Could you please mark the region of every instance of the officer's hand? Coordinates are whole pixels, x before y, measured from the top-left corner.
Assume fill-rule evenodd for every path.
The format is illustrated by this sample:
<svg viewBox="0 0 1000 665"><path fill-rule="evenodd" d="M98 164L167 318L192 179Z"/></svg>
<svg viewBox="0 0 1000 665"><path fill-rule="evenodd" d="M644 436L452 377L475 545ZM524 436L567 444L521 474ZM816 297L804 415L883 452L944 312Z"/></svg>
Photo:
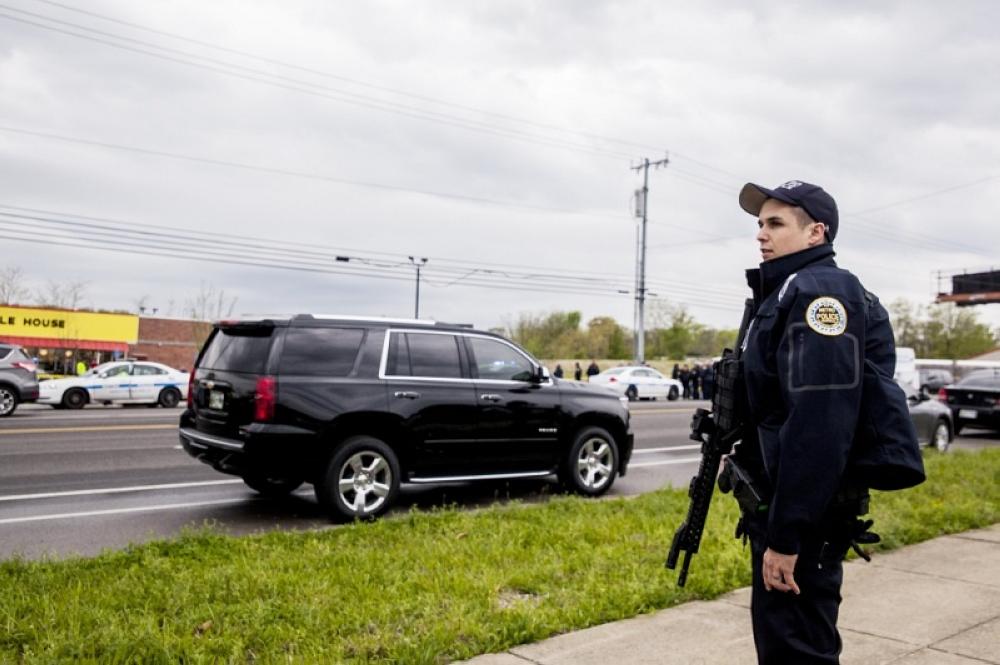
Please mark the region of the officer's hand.
<svg viewBox="0 0 1000 665"><path fill-rule="evenodd" d="M794 570L798 555L788 555L779 553L767 548L763 556L762 567L763 582L768 591L776 590L784 592L791 591L797 595L800 594L800 590L794 579Z"/></svg>

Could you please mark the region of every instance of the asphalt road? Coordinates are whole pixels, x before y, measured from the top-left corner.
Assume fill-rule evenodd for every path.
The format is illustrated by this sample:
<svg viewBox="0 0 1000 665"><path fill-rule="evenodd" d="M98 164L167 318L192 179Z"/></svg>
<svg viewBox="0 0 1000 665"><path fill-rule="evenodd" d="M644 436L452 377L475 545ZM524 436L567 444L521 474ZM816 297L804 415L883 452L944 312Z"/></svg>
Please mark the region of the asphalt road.
<svg viewBox="0 0 1000 665"><path fill-rule="evenodd" d="M227 533L244 534L276 529L329 528L330 522L319 508L308 485L283 500L263 499L244 486L240 479L225 476L188 457L179 447L175 428L181 409L91 407L75 413L23 405L12 417L0 420L0 558L87 555L137 542L176 535L186 527L209 524ZM697 444L687 438L691 411L704 402L648 402L633 405L633 431L637 443L627 477L617 479L610 496L636 495L668 485L685 486L698 465ZM555 490L550 481L529 481L458 484L438 487L404 486L398 510L451 504L474 506L511 499L542 501ZM959 447L979 447L1000 444L1000 436L970 433L959 438Z"/></svg>

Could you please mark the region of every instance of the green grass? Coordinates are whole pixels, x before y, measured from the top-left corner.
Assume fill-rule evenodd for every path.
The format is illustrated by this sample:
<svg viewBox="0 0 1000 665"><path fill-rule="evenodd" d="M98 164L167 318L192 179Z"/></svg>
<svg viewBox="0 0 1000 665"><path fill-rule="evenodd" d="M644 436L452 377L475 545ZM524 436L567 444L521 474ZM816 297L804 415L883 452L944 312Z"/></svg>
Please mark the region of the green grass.
<svg viewBox="0 0 1000 665"><path fill-rule="evenodd" d="M235 539L204 529L171 541L149 543L91 558L35 562L16 560L0 563L0 662L358 662L437 663L500 650L562 632L632 616L696 598L708 598L749 583L748 554L731 535L736 513L732 499L719 496L685 590L675 587L675 574L662 568L667 545L687 506L682 491L665 490L635 498L598 501L559 496L541 505L508 504L475 511L447 509L315 532L277 533ZM915 490L877 495L873 502L873 516L887 548L1000 522L1000 449L926 457L930 481Z"/></svg>

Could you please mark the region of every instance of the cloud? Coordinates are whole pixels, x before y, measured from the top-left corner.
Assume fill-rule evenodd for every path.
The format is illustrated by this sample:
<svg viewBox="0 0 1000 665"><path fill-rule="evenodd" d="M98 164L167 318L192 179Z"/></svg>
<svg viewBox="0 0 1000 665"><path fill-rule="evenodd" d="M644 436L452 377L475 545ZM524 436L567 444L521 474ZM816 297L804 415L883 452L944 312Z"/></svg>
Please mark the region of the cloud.
<svg viewBox="0 0 1000 665"><path fill-rule="evenodd" d="M575 309L632 324L632 295L605 296L470 287L442 268L457 261L516 265L519 272L616 275L629 284L635 269L635 225L628 202L641 181L629 165L670 154L670 166L650 174L649 277L668 298L689 303L695 316L709 324L735 326L744 286L741 269L756 262L753 221L736 206L735 193L747 179L772 185L792 177L821 183L836 196L845 215L837 252L884 301L903 296L926 303L934 291L932 270L989 264L1000 248L992 217L1000 198L1000 181L989 181L860 216L848 214L998 175L1000 91L987 83L1000 58L994 30L1000 8L984 0L947 13L931 2L800 4L749 8L745 3L561 2L400 2L129 3L107 0L85 6L90 11L298 66L294 69L129 27L33 0L18 0L13 7L185 52L192 66L0 18L0 125L327 177L520 204L504 206L207 164L0 132L0 203L156 225L182 232L224 233L364 252L430 256L421 293L423 313L489 327L518 312ZM0 244L0 264L21 265L34 279L88 280L94 306L127 307L143 294L152 302L181 302L206 281L239 297L239 309L411 315L414 282L306 273L14 241ZM151 45L118 41L121 46L156 52ZM1000 324L1000 314L983 308L985 318ZM110 237L97 244L122 250Z"/></svg>

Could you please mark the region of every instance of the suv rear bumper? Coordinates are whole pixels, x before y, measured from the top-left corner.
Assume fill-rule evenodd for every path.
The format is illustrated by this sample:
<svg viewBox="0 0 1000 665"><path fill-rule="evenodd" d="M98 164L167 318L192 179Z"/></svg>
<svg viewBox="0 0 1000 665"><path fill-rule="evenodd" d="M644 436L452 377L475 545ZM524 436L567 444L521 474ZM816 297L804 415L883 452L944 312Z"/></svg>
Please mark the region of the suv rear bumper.
<svg viewBox="0 0 1000 665"><path fill-rule="evenodd" d="M300 469L290 468L308 460L309 456L301 454L303 445L315 441L315 432L292 426L255 423L239 428L239 439L202 432L193 426L193 419L182 416L178 436L183 449L191 456L223 473L241 476L251 472L283 470L294 475L306 476ZM299 454L294 454L294 447L299 447Z"/></svg>

